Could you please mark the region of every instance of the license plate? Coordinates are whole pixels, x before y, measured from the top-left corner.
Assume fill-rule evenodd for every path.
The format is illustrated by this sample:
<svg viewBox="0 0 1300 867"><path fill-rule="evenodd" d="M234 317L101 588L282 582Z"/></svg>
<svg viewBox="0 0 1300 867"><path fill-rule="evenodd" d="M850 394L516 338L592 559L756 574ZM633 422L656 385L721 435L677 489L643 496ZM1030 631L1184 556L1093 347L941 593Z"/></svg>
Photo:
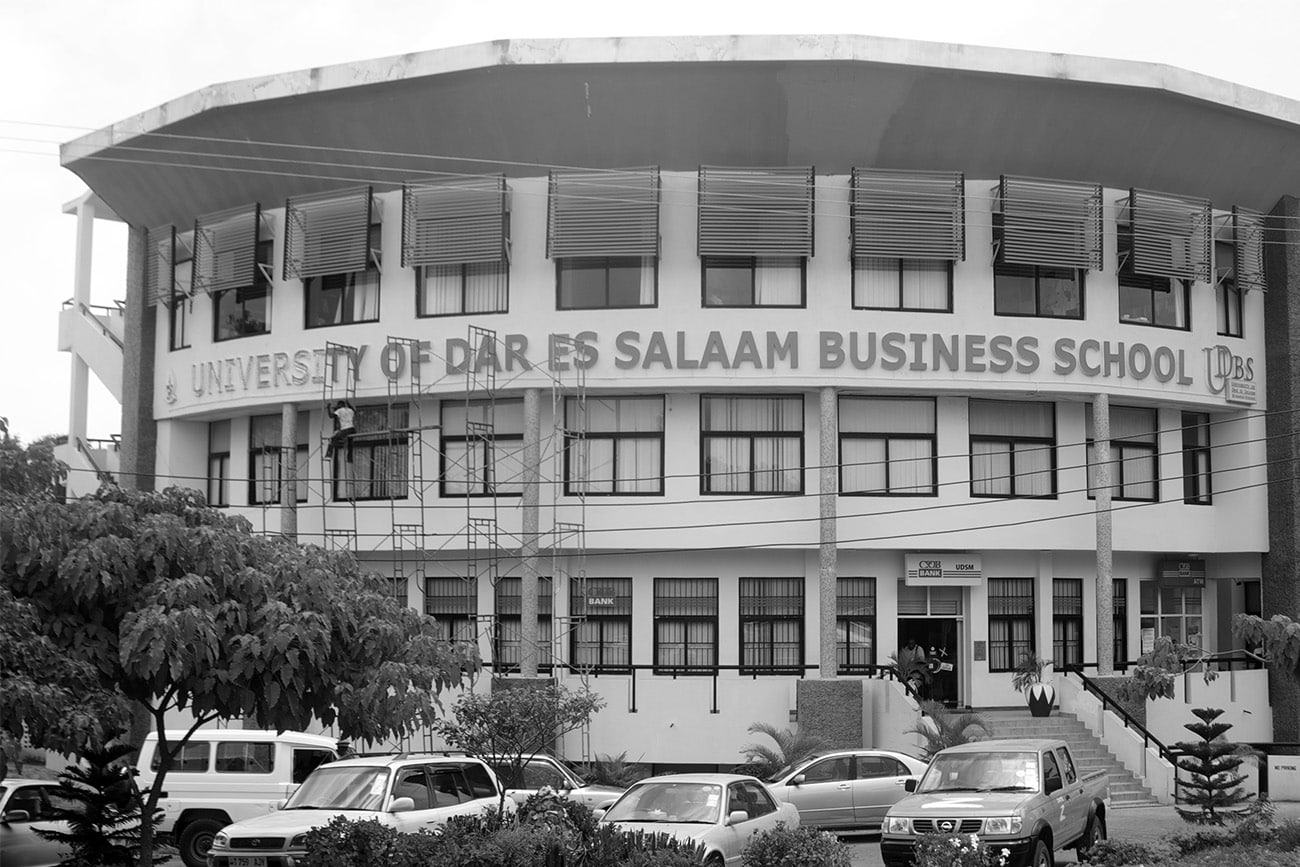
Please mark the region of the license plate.
<svg viewBox="0 0 1300 867"><path fill-rule="evenodd" d="M228 867L267 867L267 860L265 856L232 856L228 858Z"/></svg>

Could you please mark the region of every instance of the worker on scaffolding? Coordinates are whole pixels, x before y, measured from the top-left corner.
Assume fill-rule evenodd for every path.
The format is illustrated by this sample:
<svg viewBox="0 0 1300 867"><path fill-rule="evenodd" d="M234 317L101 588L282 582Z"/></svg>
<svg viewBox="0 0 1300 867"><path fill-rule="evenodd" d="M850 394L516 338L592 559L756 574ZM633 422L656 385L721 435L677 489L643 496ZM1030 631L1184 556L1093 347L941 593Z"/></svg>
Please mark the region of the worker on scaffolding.
<svg viewBox="0 0 1300 867"><path fill-rule="evenodd" d="M355 422L355 409L345 400L339 399L332 408L327 408L328 413L334 421L334 431L326 449L326 458L331 459L337 449L344 445L348 446L346 460L350 463L353 457L352 452L352 438L356 431Z"/></svg>

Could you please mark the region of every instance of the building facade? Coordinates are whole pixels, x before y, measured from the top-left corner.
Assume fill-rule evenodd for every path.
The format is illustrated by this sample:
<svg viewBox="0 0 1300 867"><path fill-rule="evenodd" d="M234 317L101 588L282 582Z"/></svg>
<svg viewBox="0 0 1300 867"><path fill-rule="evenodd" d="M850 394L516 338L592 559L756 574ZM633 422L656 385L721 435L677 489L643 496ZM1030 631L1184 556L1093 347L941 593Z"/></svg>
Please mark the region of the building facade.
<svg viewBox="0 0 1300 867"><path fill-rule="evenodd" d="M1165 635L1212 652L1232 650L1231 615L1267 612L1294 582L1294 462L1294 312L1300 180L1300 104L1186 73L1138 64L846 37L752 37L495 43L236 83L185 97L64 147L64 163L89 183L82 223L107 213L133 226L124 334L122 472L139 486L190 485L263 531L350 550L457 640L474 641L495 673L549 676L601 690L610 704L569 748L679 765L734 763L748 724L799 719L801 683L860 683L867 718L889 657L911 638L944 663L928 689L950 705L1016 705L1010 674L1024 653L1110 672Z"/></svg>

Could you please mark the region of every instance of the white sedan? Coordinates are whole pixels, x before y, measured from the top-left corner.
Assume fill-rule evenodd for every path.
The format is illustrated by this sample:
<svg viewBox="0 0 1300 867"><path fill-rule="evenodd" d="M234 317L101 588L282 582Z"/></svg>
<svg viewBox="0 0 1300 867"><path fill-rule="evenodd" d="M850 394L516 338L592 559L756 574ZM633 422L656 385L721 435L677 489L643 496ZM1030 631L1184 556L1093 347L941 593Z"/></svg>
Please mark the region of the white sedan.
<svg viewBox="0 0 1300 867"><path fill-rule="evenodd" d="M762 782L750 776L703 773L670 775L647 779L633 785L602 815L602 822L616 825L623 830L639 830L649 833L667 833L680 840L695 842L703 847L705 867L717 867L740 863L742 850L753 836L781 825L791 828L799 826L799 814L792 804L778 802Z"/></svg>
<svg viewBox="0 0 1300 867"><path fill-rule="evenodd" d="M803 825L835 830L861 830L879 832L882 820L892 805L907 795L905 786L908 779L918 779L928 766L923 760L902 752L874 749L853 749L824 753L778 771L767 783L776 798L796 805Z"/></svg>

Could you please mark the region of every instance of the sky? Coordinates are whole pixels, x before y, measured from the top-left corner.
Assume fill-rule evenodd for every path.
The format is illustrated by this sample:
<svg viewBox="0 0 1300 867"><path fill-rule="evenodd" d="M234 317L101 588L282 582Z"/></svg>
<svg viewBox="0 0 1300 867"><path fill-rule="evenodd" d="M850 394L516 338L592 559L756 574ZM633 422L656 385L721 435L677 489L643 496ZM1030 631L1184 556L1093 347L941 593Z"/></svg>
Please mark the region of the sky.
<svg viewBox="0 0 1300 867"><path fill-rule="evenodd" d="M1162 63L1300 100L1300 69L1295 49L1300 40L1300 3L1295 0L1094 0L1066 3L1055 0L927 0L923 3L829 0L755 3L659 0L650 3L398 0L223 0L217 4L181 0L0 0L0 237L0 253L11 275L0 320L0 417L8 418L11 433L26 441L68 431L70 355L57 350L58 312L74 291L75 218L61 208L86 190L79 178L59 166L57 145L211 84L312 67L501 39L661 35L793 34L850 34L1009 48ZM91 303L109 305L124 296L126 236L124 226L96 222ZM120 407L91 374L89 436L107 437L120 431Z"/></svg>

